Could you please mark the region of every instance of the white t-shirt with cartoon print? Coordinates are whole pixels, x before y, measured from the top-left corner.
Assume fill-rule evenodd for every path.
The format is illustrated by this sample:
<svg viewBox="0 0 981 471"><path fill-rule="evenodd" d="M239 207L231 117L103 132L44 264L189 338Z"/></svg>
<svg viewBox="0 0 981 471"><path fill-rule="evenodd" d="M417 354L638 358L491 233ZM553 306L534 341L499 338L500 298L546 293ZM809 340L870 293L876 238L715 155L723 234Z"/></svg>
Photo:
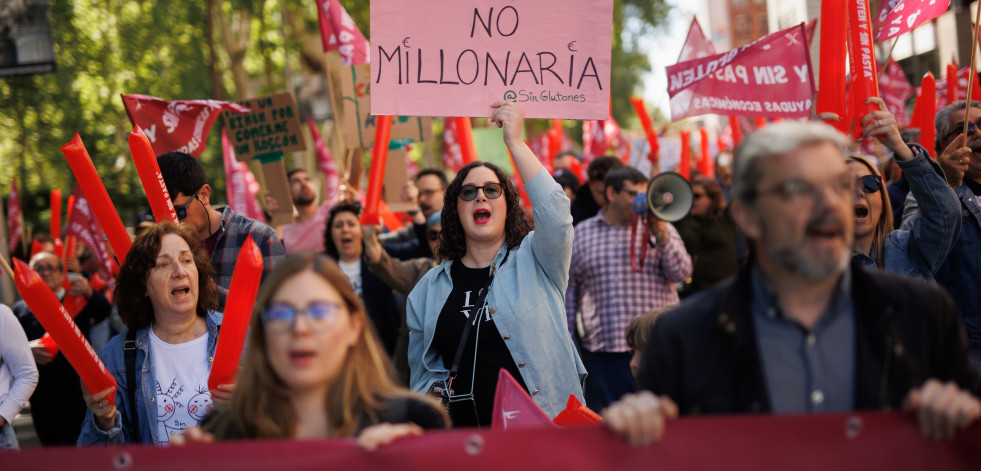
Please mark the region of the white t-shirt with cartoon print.
<svg viewBox="0 0 981 471"><path fill-rule="evenodd" d="M197 426L213 407L211 396L207 388L207 383L210 371L208 356L208 334L182 344L170 344L163 341L153 333L152 327L149 334L155 386L155 401L157 408L157 445L169 445L171 435L181 435L186 428Z"/></svg>

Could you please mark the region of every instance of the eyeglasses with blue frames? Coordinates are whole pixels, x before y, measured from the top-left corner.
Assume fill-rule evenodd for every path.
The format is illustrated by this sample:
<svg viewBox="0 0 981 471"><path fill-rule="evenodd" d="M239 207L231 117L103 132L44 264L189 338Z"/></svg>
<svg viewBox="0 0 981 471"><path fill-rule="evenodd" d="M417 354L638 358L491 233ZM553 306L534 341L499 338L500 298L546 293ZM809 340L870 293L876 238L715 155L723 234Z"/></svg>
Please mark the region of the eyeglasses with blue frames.
<svg viewBox="0 0 981 471"><path fill-rule="evenodd" d="M187 210L194 200L198 199L198 194L196 191L194 194L184 205L180 206L174 205L175 212L178 220L184 220L187 216Z"/></svg>
<svg viewBox="0 0 981 471"><path fill-rule="evenodd" d="M311 303L304 308L298 308L286 303L274 303L265 308L260 316L265 328L271 332L285 332L293 329L298 315L304 314L313 331L318 331L330 324L343 313L343 305L325 300Z"/></svg>
<svg viewBox="0 0 981 471"><path fill-rule="evenodd" d="M464 201L473 201L477 196L478 190L482 190L486 199L498 199L503 193L503 186L499 183L488 183L482 186L477 186L470 184L461 186L460 199Z"/></svg>
<svg viewBox="0 0 981 471"><path fill-rule="evenodd" d="M945 141L951 137L961 133L964 127L965 122L961 122L956 125L953 130L946 134L940 141ZM966 134L970 134L975 130L981 128L981 118L978 118L976 121L967 123L967 130Z"/></svg>
<svg viewBox="0 0 981 471"><path fill-rule="evenodd" d="M868 194L875 193L881 190L882 186L882 178L877 175L865 175L857 178L856 182L859 189Z"/></svg>

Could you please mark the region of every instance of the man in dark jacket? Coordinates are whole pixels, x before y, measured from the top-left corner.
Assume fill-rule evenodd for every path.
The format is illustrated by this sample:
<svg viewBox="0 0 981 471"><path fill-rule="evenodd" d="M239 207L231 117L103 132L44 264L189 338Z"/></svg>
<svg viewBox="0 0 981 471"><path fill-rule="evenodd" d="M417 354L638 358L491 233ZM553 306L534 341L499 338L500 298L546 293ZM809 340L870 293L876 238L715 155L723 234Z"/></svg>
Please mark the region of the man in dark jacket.
<svg viewBox="0 0 981 471"><path fill-rule="evenodd" d="M638 376L639 387L653 392L627 397L606 411L607 425L638 443L658 438L665 420L679 413L801 413L864 410L916 410L921 432L944 439L981 416L981 380L974 371L967 354L967 342L952 300L938 287L849 265L853 235L855 178L846 166L843 153L845 138L826 125L786 122L766 127L747 138L736 155L731 211L734 221L751 242L755 257L736 279L692 298L685 305L659 319L651 331ZM867 133L881 124L867 119Z"/></svg>

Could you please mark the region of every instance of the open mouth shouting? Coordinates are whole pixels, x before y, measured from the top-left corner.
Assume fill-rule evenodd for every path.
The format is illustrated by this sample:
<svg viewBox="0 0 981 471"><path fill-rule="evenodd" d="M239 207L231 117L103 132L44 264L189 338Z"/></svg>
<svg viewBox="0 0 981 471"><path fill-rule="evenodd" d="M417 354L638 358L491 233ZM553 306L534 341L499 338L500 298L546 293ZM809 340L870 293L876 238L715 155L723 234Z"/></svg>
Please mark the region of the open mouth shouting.
<svg viewBox="0 0 981 471"><path fill-rule="evenodd" d="M855 220L856 225L866 223L869 219L870 210L866 204L856 204L854 208Z"/></svg>
<svg viewBox="0 0 981 471"><path fill-rule="evenodd" d="M481 225L487 224L491 218L491 213L488 209L480 208L473 211L473 219L476 224Z"/></svg>
<svg viewBox="0 0 981 471"><path fill-rule="evenodd" d="M186 284L183 284L171 290L171 296L175 298L178 301L183 301L189 298L190 294L190 286Z"/></svg>

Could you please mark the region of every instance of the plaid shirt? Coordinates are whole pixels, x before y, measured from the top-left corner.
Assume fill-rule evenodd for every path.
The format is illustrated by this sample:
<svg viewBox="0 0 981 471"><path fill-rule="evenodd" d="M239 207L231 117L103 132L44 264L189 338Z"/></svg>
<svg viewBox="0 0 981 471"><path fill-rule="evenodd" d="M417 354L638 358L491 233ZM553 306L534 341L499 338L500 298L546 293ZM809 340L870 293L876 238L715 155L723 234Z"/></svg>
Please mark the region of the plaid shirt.
<svg viewBox="0 0 981 471"><path fill-rule="evenodd" d="M262 277L264 281L275 265L285 256L284 246L273 229L264 223L240 215L234 212L228 205L221 210L222 217L220 226L212 237L216 238L211 254L211 259L216 271L215 280L218 285L219 297L219 313L224 311L226 299L240 248L244 243L247 237L251 236L256 243L263 255L264 268Z"/></svg>
<svg viewBox="0 0 981 471"><path fill-rule="evenodd" d="M679 304L679 299L674 283L686 280L691 275L692 263L681 238L673 225L667 223L668 241L647 251L643 272L635 272L631 266L629 248L631 224L616 226L605 219L605 209L575 227L569 283L566 295L566 311L570 332L576 332L576 314L581 316L584 328L582 345L587 351L618 352L630 351L625 339L626 328L633 318L653 309ZM640 255L640 244L648 242L639 239L635 254Z"/></svg>

